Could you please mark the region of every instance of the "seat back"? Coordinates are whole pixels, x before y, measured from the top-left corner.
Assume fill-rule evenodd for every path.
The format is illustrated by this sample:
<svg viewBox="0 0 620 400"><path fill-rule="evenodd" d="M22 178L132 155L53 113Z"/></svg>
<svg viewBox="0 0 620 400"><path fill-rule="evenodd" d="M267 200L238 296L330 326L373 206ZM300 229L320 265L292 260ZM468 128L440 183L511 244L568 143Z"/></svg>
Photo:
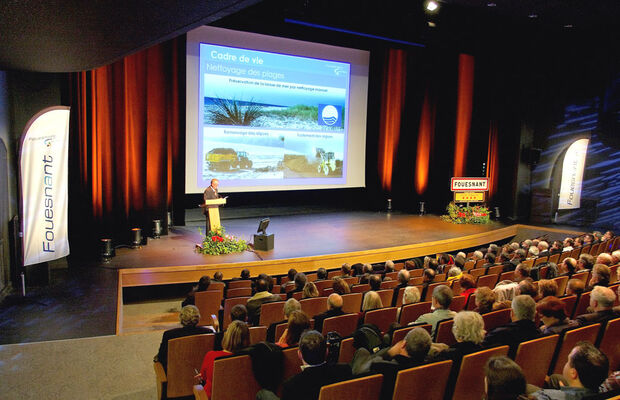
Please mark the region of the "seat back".
<svg viewBox="0 0 620 400"><path fill-rule="evenodd" d="M575 306L577 302L577 297L576 295L573 295L569 296L561 297L560 300L564 303L565 307L565 314L570 317L573 313Z"/></svg>
<svg viewBox="0 0 620 400"><path fill-rule="evenodd" d="M479 277L477 281L477 287L488 287L492 289L493 289L498 281L499 275L500 274L494 274L492 275L484 275Z"/></svg>
<svg viewBox="0 0 620 400"><path fill-rule="evenodd" d="M400 288L397 295L396 304L397 307L401 307L402 305L404 292L406 288Z"/></svg>
<svg viewBox="0 0 620 400"><path fill-rule="evenodd" d="M419 285L423 284L424 277L420 276L418 277L410 277L409 282L408 280L408 285L411 286Z"/></svg>
<svg viewBox="0 0 620 400"><path fill-rule="evenodd" d="M351 287L351 292L354 293L364 293L370 290L370 285L368 284L358 284Z"/></svg>
<svg viewBox="0 0 620 400"><path fill-rule="evenodd" d="M399 271L393 271L393 272L389 272L385 274L384 279L386 278L390 278L392 280L397 281Z"/></svg>
<svg viewBox="0 0 620 400"><path fill-rule="evenodd" d="M254 400L258 391L260 390L260 386L254 377L250 355L235 356L222 358L215 360L213 369L212 392L211 399L226 400Z"/></svg>
<svg viewBox="0 0 620 400"><path fill-rule="evenodd" d="M364 320L364 323L368 323L376 325L383 334L388 331L391 324L396 321L397 313L397 307L387 307L385 308L379 309L366 312Z"/></svg>
<svg viewBox="0 0 620 400"><path fill-rule="evenodd" d="M384 307L390 307L392 303L393 291L392 289L384 289L386 290L381 290L377 291L381 299L382 303Z"/></svg>
<svg viewBox="0 0 620 400"><path fill-rule="evenodd" d="M348 398L348 399L365 400L379 400L383 379L383 375L379 374L369 376L336 383L322 387L319 396L318 400L340 400Z"/></svg>
<svg viewBox="0 0 620 400"><path fill-rule="evenodd" d="M215 334L203 334L201 335L188 336L169 340L168 345L167 374L167 386L166 391L167 397L172 397L189 396L193 394L193 389L195 370L200 370L205 354L209 351L213 350Z"/></svg>
<svg viewBox="0 0 620 400"><path fill-rule="evenodd" d="M266 340L267 328L266 326L257 326L253 327L249 327L250 341L250 345L253 345Z"/></svg>
<svg viewBox="0 0 620 400"><path fill-rule="evenodd" d="M487 271L486 270L486 275L491 275L498 274L498 275L502 273L503 271L504 266L502 265L496 265L489 267Z"/></svg>
<svg viewBox="0 0 620 400"><path fill-rule="evenodd" d="M484 380L484 367L489 358L496 356L505 356L508 354L509 346L501 346L463 356L457 379L454 387L452 400L480 400L485 395Z"/></svg>
<svg viewBox="0 0 620 400"><path fill-rule="evenodd" d="M236 281L232 281L228 282L228 290L233 289L251 287L251 280L234 280Z"/></svg>
<svg viewBox="0 0 620 400"><path fill-rule="evenodd" d="M447 274L445 273L439 273L441 274L436 274L433 280L433 282L445 282Z"/></svg>
<svg viewBox="0 0 620 400"><path fill-rule="evenodd" d="M486 262L486 260L482 259L480 259L476 261L474 268L475 269L481 268Z"/></svg>
<svg viewBox="0 0 620 400"><path fill-rule="evenodd" d="M310 318L311 318L326 311L327 309L327 297L317 297L313 298L304 299L300 300L301 310Z"/></svg>
<svg viewBox="0 0 620 400"><path fill-rule="evenodd" d="M619 318L608 321L606 326L600 343L598 348L609 358L610 371L615 371L620 369L620 346L618 343L618 338L620 338L620 318Z"/></svg>
<svg viewBox="0 0 620 400"><path fill-rule="evenodd" d="M398 286L399 282L396 280L387 280L389 281L385 281L381 282L380 289L392 289L397 286Z"/></svg>
<svg viewBox="0 0 620 400"><path fill-rule="evenodd" d="M201 317L198 325L213 325L212 315L218 316L219 311L223 297L223 290L207 290L209 291L197 292L195 294L195 306L199 309Z"/></svg>
<svg viewBox="0 0 620 400"><path fill-rule="evenodd" d="M485 274L486 270L486 268L474 268L468 272L473 278L475 280L479 277Z"/></svg>
<svg viewBox="0 0 620 400"><path fill-rule="evenodd" d="M325 290L323 289L331 288L333 285L333 280L320 280L322 281L318 281L314 282L315 285L318 291L320 296L324 296L323 291Z"/></svg>
<svg viewBox="0 0 620 400"><path fill-rule="evenodd" d="M558 297L564 296L569 278L567 277L569 276L562 276L551 279L556 283L558 288L556 294L557 298Z"/></svg>
<svg viewBox="0 0 620 400"><path fill-rule="evenodd" d="M280 301L276 302L265 303L261 305L259 325L267 327L273 323L284 320L284 312L283 310L285 302Z"/></svg>
<svg viewBox="0 0 620 400"><path fill-rule="evenodd" d="M223 320L223 330L225 330L231 322L230 312L235 305L239 304L246 305L247 301L250 297L236 297L234 298L227 299L224 301Z"/></svg>
<svg viewBox="0 0 620 400"><path fill-rule="evenodd" d="M444 361L403 370L399 371L397 375L392 400L406 400L413 399L436 400L443 400L452 365L452 360ZM429 382L429 377L432 377L432 382Z"/></svg>
<svg viewBox="0 0 620 400"><path fill-rule="evenodd" d="M593 344L595 344L601 325L598 323L566 331L563 336L562 340L557 350L550 368L549 375L553 373L560 375L571 351L578 342L583 341L588 341Z"/></svg>
<svg viewBox="0 0 620 400"><path fill-rule="evenodd" d="M295 375L301 372L301 368L302 362L298 354L298 346L294 346L289 348L283 349L283 382Z"/></svg>
<svg viewBox="0 0 620 400"><path fill-rule="evenodd" d="M618 268L620 267L620 263L609 267L610 273L610 284L614 284L618 282Z"/></svg>
<svg viewBox="0 0 620 400"><path fill-rule="evenodd" d="M359 278L357 277L350 277L342 279L350 286L357 284L359 282Z"/></svg>
<svg viewBox="0 0 620 400"><path fill-rule="evenodd" d="M418 319L418 317L422 315L430 312L431 308L431 301L426 301L428 302L423 302L406 305L401 308L401 311L399 323L404 326Z"/></svg>
<svg viewBox="0 0 620 400"><path fill-rule="evenodd" d="M582 248L574 248L570 253L570 257L575 259L577 260L580 254Z"/></svg>
<svg viewBox="0 0 620 400"><path fill-rule="evenodd" d="M361 311L362 297L363 297L362 293L350 293L348 294L342 295L343 303L343 308L342 308L345 313L357 313Z"/></svg>
<svg viewBox="0 0 620 400"><path fill-rule="evenodd" d="M571 251L564 251L566 252L562 252L558 260L558 264L563 262L564 260L565 259L570 257L571 255Z"/></svg>
<svg viewBox="0 0 620 400"><path fill-rule="evenodd" d="M544 263L548 261L548 257L546 256L542 256L544 257L539 257L535 259L534 266L536 266Z"/></svg>
<svg viewBox="0 0 620 400"><path fill-rule="evenodd" d="M421 277L423 274L424 270L420 268L421 269L417 269L411 270L409 271L410 275L410 278L419 277Z"/></svg>
<svg viewBox="0 0 620 400"><path fill-rule="evenodd" d="M357 328L358 320L359 318L357 313L352 314L347 314L339 316L324 319L322 333L325 336L328 332L333 331L338 332L341 337L351 336Z"/></svg>
<svg viewBox="0 0 620 400"><path fill-rule="evenodd" d="M483 314L482 316L484 323L485 329L488 333L493 329L500 326L505 325L511 322L511 309L503 309Z"/></svg>
<svg viewBox="0 0 620 400"><path fill-rule="evenodd" d="M338 270L330 271L328 271L328 279L330 280L334 278L334 277L341 276L342 274L342 272L339 268Z"/></svg>
<svg viewBox="0 0 620 400"><path fill-rule="evenodd" d="M466 261L464 265L464 271L468 271L474 268L476 262L473 260L469 260L471 261Z"/></svg>
<svg viewBox="0 0 620 400"><path fill-rule="evenodd" d="M454 297L460 295L463 290L460 284L460 279L455 279L451 281L452 286L451 286Z"/></svg>
<svg viewBox="0 0 620 400"><path fill-rule="evenodd" d="M420 325L407 326L409 327L402 328L394 331L391 344L393 345L400 341L404 339L408 332L418 327L425 329L429 334L430 336L432 329L432 325L428 324L418 324Z"/></svg>
<svg viewBox="0 0 620 400"><path fill-rule="evenodd" d="M560 253L558 253L551 255L549 258L549 262L552 263L558 264L559 260L559 259L561 255Z"/></svg>
<svg viewBox="0 0 620 400"><path fill-rule="evenodd" d="M577 279L581 280L587 287L587 281L590 273L589 271L586 271L582 272L576 273L571 276L571 279Z"/></svg>
<svg viewBox="0 0 620 400"><path fill-rule="evenodd" d="M340 363L350 363L353 359L354 354L356 349L353 347L354 339L351 337L342 339L340 345L340 349L338 361Z"/></svg>
<svg viewBox="0 0 620 400"><path fill-rule="evenodd" d="M580 296L572 316L574 318L580 315L587 313L587 309L589 306L590 302L590 298L591 292L584 292Z"/></svg>
<svg viewBox="0 0 620 400"><path fill-rule="evenodd" d="M444 282L436 282L428 285L424 300L425 301L431 301L432 297L433 289L434 291L435 287L442 285L446 285L446 283Z"/></svg>
<svg viewBox="0 0 620 400"><path fill-rule="evenodd" d="M226 295L227 298L240 297L247 297L251 296L252 292L252 288L250 287L240 287L242 288L238 288L228 289Z"/></svg>
<svg viewBox="0 0 620 400"><path fill-rule="evenodd" d="M560 336L556 334L525 342L520 343L515 357L515 361L522 369L526 379L526 382L535 385L542 388L553 357Z"/></svg>
<svg viewBox="0 0 620 400"><path fill-rule="evenodd" d="M453 297L452 301L450 305L449 309L456 312L462 311L465 307L466 300L466 296L462 296L458 295L458 296Z"/></svg>
<svg viewBox="0 0 620 400"><path fill-rule="evenodd" d="M288 326L288 322L282 322L284 323L277 324L275 329L274 338L275 342L278 342L281 337Z"/></svg>
<svg viewBox="0 0 620 400"><path fill-rule="evenodd" d="M316 281L318 277L317 274L318 273L307 273L306 275L305 273L308 282L312 282Z"/></svg>
<svg viewBox="0 0 620 400"><path fill-rule="evenodd" d="M506 271L508 272L501 273L499 277L499 282L506 280L510 280L510 281L514 280L514 276L515 272L513 271Z"/></svg>
<svg viewBox="0 0 620 400"><path fill-rule="evenodd" d="M524 260L523 259L522 264L523 264L529 267L532 267L534 262L534 259L532 258Z"/></svg>
<svg viewBox="0 0 620 400"><path fill-rule="evenodd" d="M450 319L439 323L436 330L435 341L437 343L443 343L449 346L451 346L457 342L452 332L452 328L454 324L454 320Z"/></svg>

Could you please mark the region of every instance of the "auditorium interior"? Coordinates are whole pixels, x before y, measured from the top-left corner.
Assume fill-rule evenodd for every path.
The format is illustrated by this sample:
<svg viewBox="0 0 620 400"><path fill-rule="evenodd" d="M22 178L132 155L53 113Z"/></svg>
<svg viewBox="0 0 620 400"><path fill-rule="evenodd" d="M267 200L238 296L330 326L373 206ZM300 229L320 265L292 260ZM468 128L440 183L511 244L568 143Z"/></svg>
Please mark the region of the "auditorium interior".
<svg viewBox="0 0 620 400"><path fill-rule="evenodd" d="M282 305L295 287L290 269L306 274L308 282L320 282L316 271L327 269L330 285L317 285L323 313L342 265L368 265L383 280L380 291L389 291L396 325L403 305L402 292L395 291L400 270L411 270L410 286L449 285L458 299L463 288L448 277L450 264L427 283L421 275L431 259L465 261L460 277L468 274L492 289L515 274L473 254L479 250L499 256L515 242L528 251L532 241L567 246L566 237L582 243L521 259L541 278L558 280L557 298L571 297L561 274L564 260L588 254L594 257L620 250L620 3L616 0L584 1L487 0L339 1L314 0L122 1L96 2L31 0L0 3L0 340L0 398L160 399L177 384L154 362L164 331L178 328L182 302L203 276L221 273L222 287L215 309L201 309L201 325L206 314L216 314L216 329L230 325L230 308L255 296L260 274L268 274ZM344 115L344 157L313 147L310 173L289 170L300 152L271 167L257 155L259 138L251 139L226 168L210 166L201 134L207 113L207 75L199 77L194 48L195 32L205 29L244 51L264 39L273 57L291 56L290 48L320 48L337 55L316 62L340 61L350 69ZM66 209L68 256L24 266L25 186L22 148L34 117L44 109L59 106L69 108ZM212 178L221 179L219 190L227 203L218 210L225 233L250 245L241 252L217 255L204 252L205 242L217 240L206 235L203 192ZM219 382L213 379L213 399L254 399L259 388L246 354L232 371L220 370ZM207 399L203 387L193 380L206 351L186 355L199 361L191 366L168 397ZM247 183L248 190L226 178L241 173L273 177L283 169L296 176L292 186ZM456 202L453 178L484 178L483 200ZM467 396L444 382L435 398L469 399L484 393L482 363ZM360 294L354 313L369 314L359 307L369 287L353 272L351 291ZM267 217L274 247L261 248L257 226ZM562 372L564 335L560 338L547 372ZM351 332L340 341L340 362L352 362ZM572 302L571 318L587 313L589 294ZM618 305L618 259L606 269ZM289 378L302 370L294 356L285 355L284 375ZM319 131L332 133L326 107L318 105ZM249 334L253 343L264 340L267 328L261 322ZM611 372L620 370L618 345L609 355ZM601 351L609 345L604 323L595 344ZM356 54L367 61L362 67L338 54ZM475 310L466 298L456 311ZM266 101L261 107L274 115L280 111ZM620 334L620 319L606 326ZM365 399L386 397L364 392ZM465 208L474 216L466 224ZM573 150L585 141L586 151ZM268 322L284 322L283 314ZM198 92L206 98L197 107ZM234 123L226 129L247 129ZM583 278L588 287L593 272ZM250 280L239 278L249 270Z"/></svg>

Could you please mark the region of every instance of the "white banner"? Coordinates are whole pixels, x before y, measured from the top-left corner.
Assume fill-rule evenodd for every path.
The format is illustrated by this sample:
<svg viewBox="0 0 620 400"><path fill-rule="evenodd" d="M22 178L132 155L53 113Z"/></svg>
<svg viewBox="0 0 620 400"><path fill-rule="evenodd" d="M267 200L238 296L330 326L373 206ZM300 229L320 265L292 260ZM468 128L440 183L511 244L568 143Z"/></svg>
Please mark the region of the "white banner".
<svg viewBox="0 0 620 400"><path fill-rule="evenodd" d="M572 143L566 152L563 163L561 183L558 209L573 209L580 208L580 200L582 185L583 174L584 170L589 139L579 139Z"/></svg>
<svg viewBox="0 0 620 400"><path fill-rule="evenodd" d="M56 106L42 110L27 123L22 140L20 159L23 246L24 266L53 260L69 255L69 249L67 223L68 179L68 161L69 107Z"/></svg>

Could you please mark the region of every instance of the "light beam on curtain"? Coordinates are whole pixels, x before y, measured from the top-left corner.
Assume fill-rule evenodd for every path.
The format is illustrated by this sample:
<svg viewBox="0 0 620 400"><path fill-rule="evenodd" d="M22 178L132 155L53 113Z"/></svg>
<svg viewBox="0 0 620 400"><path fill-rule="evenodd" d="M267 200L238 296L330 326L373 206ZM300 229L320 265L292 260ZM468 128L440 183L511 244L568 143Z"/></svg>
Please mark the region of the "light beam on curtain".
<svg viewBox="0 0 620 400"><path fill-rule="evenodd" d="M488 143L487 166L487 178L489 178L489 184L488 201L491 201L497 191L499 162L498 157L498 134L497 121L490 121Z"/></svg>
<svg viewBox="0 0 620 400"><path fill-rule="evenodd" d="M390 49L387 56L387 62L384 70L380 122L379 146L378 153L378 168L380 181L384 190L391 191L392 187L392 176L398 143L399 141L401 117L405 97L406 69L406 51L400 50Z"/></svg>
<svg viewBox="0 0 620 400"><path fill-rule="evenodd" d="M425 94L421 115L419 127L416 158L415 181L415 189L417 194L421 195L426 191L428 184L430 157L432 150L435 127L435 104L430 105L429 91L427 90Z"/></svg>
<svg viewBox="0 0 620 400"><path fill-rule="evenodd" d="M466 162L471 123L473 96L474 72L474 57L469 55L459 54L459 61L457 107L454 156L454 177L462 177L466 172Z"/></svg>

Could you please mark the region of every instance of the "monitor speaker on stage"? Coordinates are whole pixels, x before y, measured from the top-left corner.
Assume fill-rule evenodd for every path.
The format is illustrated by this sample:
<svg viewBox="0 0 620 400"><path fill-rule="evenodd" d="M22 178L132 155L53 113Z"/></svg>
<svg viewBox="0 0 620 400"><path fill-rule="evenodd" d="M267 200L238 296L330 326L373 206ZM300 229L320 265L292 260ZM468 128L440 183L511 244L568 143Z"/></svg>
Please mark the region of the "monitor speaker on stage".
<svg viewBox="0 0 620 400"><path fill-rule="evenodd" d="M257 250L266 251L273 250L274 246L274 234L254 234L254 249Z"/></svg>

